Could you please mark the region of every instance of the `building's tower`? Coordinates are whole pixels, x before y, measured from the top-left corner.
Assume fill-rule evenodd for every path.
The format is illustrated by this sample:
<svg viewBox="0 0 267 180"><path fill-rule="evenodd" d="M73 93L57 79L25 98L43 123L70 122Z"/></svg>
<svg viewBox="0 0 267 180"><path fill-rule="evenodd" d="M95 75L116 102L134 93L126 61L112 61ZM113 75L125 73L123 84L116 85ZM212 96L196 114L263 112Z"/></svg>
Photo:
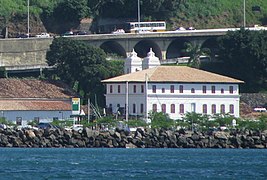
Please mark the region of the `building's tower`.
<svg viewBox="0 0 267 180"><path fill-rule="evenodd" d="M152 48L150 48L150 52L147 53L147 57L144 58L142 63L142 67L143 71L145 69L147 69L159 66L161 65L160 62L159 58L155 56L155 54L152 50Z"/></svg>
<svg viewBox="0 0 267 180"><path fill-rule="evenodd" d="M130 56L126 58L124 65L124 74L132 73L137 71L141 71L142 69L142 59L138 57L136 52L134 50L133 48L133 50L130 54Z"/></svg>

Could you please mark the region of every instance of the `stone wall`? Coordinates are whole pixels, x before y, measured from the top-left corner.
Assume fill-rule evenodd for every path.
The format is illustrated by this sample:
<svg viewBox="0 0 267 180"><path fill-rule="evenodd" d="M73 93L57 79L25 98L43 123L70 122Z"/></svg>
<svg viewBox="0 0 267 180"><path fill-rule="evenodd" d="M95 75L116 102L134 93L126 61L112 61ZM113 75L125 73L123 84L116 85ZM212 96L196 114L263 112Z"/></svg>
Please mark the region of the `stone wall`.
<svg viewBox="0 0 267 180"><path fill-rule="evenodd" d="M57 147L60 148L64 147L69 148L144 148L267 148L267 131L262 132L254 131L242 131L236 130L228 132L221 131L199 132L194 132L181 130L177 131L160 129L146 130L138 129L134 132L125 132L127 131L117 129L113 131L102 132L89 129L90 128L85 128L81 133L74 131L69 131L61 129L51 130L53 129L39 130L32 130L28 129L20 130L14 130L8 129L6 130L0 129L0 147L4 147L43 148Z"/></svg>
<svg viewBox="0 0 267 180"><path fill-rule="evenodd" d="M49 48L49 47L52 42L53 38L28 38L30 39L25 38L21 39L17 38L15 39L4 39L0 40L0 66L24 66L41 65L45 65L46 63L46 53Z"/></svg>

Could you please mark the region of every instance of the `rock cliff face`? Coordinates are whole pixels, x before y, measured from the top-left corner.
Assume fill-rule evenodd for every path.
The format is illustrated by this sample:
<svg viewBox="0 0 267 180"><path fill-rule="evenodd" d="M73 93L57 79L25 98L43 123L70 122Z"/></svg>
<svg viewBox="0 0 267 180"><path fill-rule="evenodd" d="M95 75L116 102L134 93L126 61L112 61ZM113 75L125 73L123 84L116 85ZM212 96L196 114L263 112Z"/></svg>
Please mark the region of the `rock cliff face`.
<svg viewBox="0 0 267 180"><path fill-rule="evenodd" d="M242 93L240 99L240 100L248 105L253 108L256 107L263 107L267 106L267 94L261 93Z"/></svg>
<svg viewBox="0 0 267 180"><path fill-rule="evenodd" d="M0 129L0 147L10 147L33 148L49 148L53 147L62 148L126 148L267 148L267 131L262 132L254 131L242 131L236 130L228 132L221 131L207 132L194 132L181 130L176 131L160 129L146 130L138 129L134 132L127 132L123 130L116 129L115 131L101 132L85 128L82 133L57 129L55 130L50 129L42 130L14 130L8 129L6 130Z"/></svg>
<svg viewBox="0 0 267 180"><path fill-rule="evenodd" d="M10 20L7 25L7 29L5 28L5 24L4 24L0 22L0 28L2 36L5 37L6 35L6 30L9 38L15 37L20 34L27 34L28 30L28 24L27 17L16 17L16 16L11 19ZM30 17L29 30L31 35L33 35L33 36L42 32L47 32L47 31L40 18L38 17L32 16Z"/></svg>

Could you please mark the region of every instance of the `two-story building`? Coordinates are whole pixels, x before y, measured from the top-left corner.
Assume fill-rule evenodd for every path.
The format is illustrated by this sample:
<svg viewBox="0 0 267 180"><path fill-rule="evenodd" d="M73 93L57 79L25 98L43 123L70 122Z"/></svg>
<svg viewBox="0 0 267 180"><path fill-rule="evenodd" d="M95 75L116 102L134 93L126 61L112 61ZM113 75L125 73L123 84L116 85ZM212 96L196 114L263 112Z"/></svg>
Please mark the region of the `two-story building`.
<svg viewBox="0 0 267 180"><path fill-rule="evenodd" d="M209 72L193 68L182 66L159 66L135 72L104 80L102 82L106 84L106 106L114 112L112 113L116 113L119 107L126 109L126 114L142 116L147 117L148 113L154 111L167 113L173 119L179 119L183 117L186 112L193 112L210 115L215 114L224 114L228 113L236 117L239 117L239 84L244 82L239 80Z"/></svg>

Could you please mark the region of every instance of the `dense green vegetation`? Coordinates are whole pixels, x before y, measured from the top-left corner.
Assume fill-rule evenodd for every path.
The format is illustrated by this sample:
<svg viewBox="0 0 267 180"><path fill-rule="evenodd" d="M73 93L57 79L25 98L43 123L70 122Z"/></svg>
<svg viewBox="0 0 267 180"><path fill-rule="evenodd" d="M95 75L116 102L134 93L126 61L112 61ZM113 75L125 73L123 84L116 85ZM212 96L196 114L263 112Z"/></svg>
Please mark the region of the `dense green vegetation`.
<svg viewBox="0 0 267 180"><path fill-rule="evenodd" d="M129 127L131 128L135 127L152 128L158 129L162 128L169 129L183 129L197 131L222 130L239 129L246 130L244 129L255 130L261 130L259 131L267 130L267 116L265 115L260 116L257 120L255 120L236 118L227 114L226 115L216 114L213 116L204 115L195 113L186 113L184 118L179 120L174 120L170 119L168 115L164 113L160 112L155 112L150 113L149 118L151 121L151 123L147 123L142 119L129 119L128 122L124 121L121 121L121 119L115 119L111 116L107 116L100 118L93 122L89 123L86 121L81 121L84 126L94 127L98 126L107 127L110 129L117 127L119 123L125 127Z"/></svg>
<svg viewBox="0 0 267 180"><path fill-rule="evenodd" d="M168 28L173 29L180 26L186 27L193 26L197 28L239 27L243 26L243 0L187 0L140 0L141 17L141 21L148 20L164 20L168 22ZM88 17L92 18L96 21L101 18L115 18L137 20L137 1L121 0L51 0L30 0L30 15L41 19L46 29L50 32L61 33L67 30L77 28L81 19ZM15 0L1 0L0 12L0 16L3 20L0 24L0 28L2 29L10 23L25 23L27 19L27 1ZM255 24L267 25L267 1L263 0L250 0L246 2L246 26L252 26Z"/></svg>
<svg viewBox="0 0 267 180"><path fill-rule="evenodd" d="M122 67L123 63L119 61L107 61L105 52L102 49L91 46L82 41L70 40L70 39L61 37L54 39L52 44L50 45L50 49L47 53L46 59L49 66L55 66L56 69L55 72L45 75L49 78L59 78L66 83L75 89L83 98L85 100L89 98L93 101L98 97L98 101L100 106L105 107L104 98L105 89L101 81L101 80L112 76L116 76L122 74Z"/></svg>
<svg viewBox="0 0 267 180"><path fill-rule="evenodd" d="M256 92L263 91L267 89L267 84L266 80L267 74L267 41L266 43L267 35L267 31L252 31L241 29L240 31L228 32L226 36L221 37L219 41L219 50L218 54L223 63L221 67L220 73L242 80L246 83L242 85L242 92Z"/></svg>

